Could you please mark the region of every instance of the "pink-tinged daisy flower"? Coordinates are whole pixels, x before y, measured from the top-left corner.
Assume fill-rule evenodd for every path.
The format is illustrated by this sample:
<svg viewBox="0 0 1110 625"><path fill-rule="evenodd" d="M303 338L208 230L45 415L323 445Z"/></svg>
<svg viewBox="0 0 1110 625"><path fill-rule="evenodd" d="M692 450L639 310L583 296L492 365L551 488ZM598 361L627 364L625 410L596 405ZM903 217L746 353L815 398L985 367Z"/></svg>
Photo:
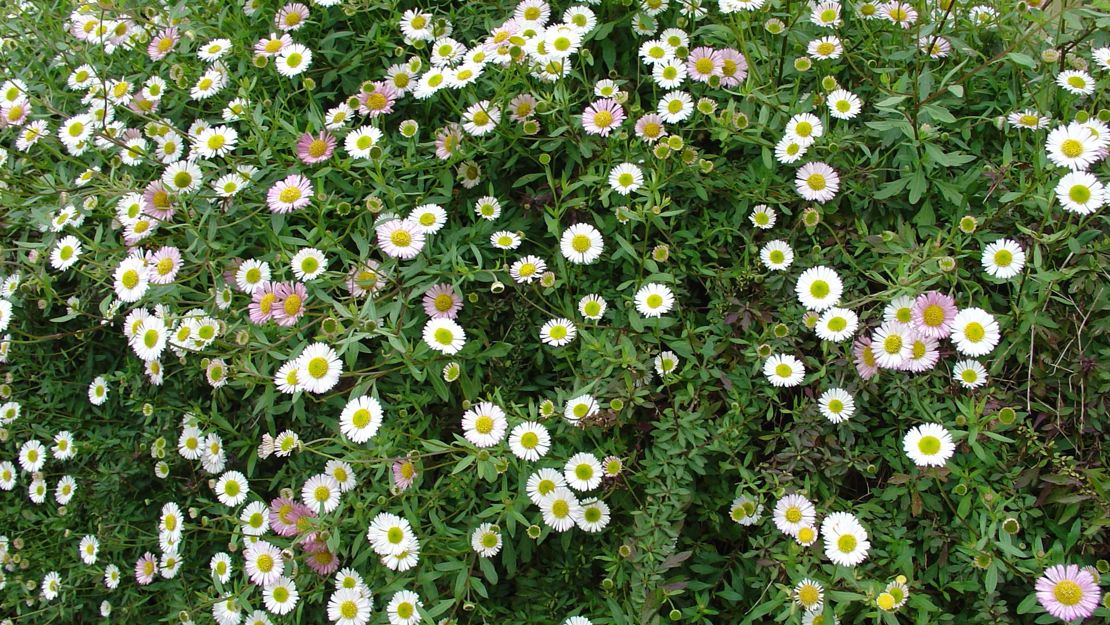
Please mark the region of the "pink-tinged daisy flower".
<svg viewBox="0 0 1110 625"><path fill-rule="evenodd" d="M274 307L276 299L275 287L274 283L266 281L252 292L252 301L248 308L249 317L251 322L257 325L260 325L273 318L275 312Z"/></svg>
<svg viewBox="0 0 1110 625"><path fill-rule="evenodd" d="M281 52L285 47L293 43L293 39L289 35L284 33L279 36L277 33L270 33L270 35L260 40L255 44L254 50L254 54L269 57L274 56Z"/></svg>
<svg viewBox="0 0 1110 625"><path fill-rule="evenodd" d="M654 143L667 135L665 124L661 116L655 113L649 113L639 118L636 123L634 129L636 136L643 141L647 143Z"/></svg>
<svg viewBox="0 0 1110 625"><path fill-rule="evenodd" d="M173 282L182 265L180 252L178 248L170 246L164 246L155 252L148 254L147 266L149 274L149 279L152 284L161 285L169 284Z"/></svg>
<svg viewBox="0 0 1110 625"><path fill-rule="evenodd" d="M314 137L311 133L306 133L301 136L297 144L297 154L299 159L306 164L314 164L328 160L332 155L336 146L336 140L328 131L323 131Z"/></svg>
<svg viewBox="0 0 1110 625"><path fill-rule="evenodd" d="M340 563L339 559L335 554L328 550L326 544L319 540L314 540L303 543L303 548L306 553L305 563L317 573L322 576L328 576L338 570Z"/></svg>
<svg viewBox="0 0 1110 625"><path fill-rule="evenodd" d="M452 123L436 131L435 145L436 149L436 156L442 160L446 160L452 157L459 147L463 138L462 127L457 124Z"/></svg>
<svg viewBox="0 0 1110 625"><path fill-rule="evenodd" d="M1073 564L1050 566L1036 582L1036 595L1039 603L1052 615L1064 621L1072 621L1078 619L1084 619L1092 615L1099 603L1100 591L1097 583L1091 573Z"/></svg>
<svg viewBox="0 0 1110 625"><path fill-rule="evenodd" d="M147 552L137 560L135 567L135 575L137 582L141 585L145 585L149 584L153 581L158 570L157 561L153 553Z"/></svg>
<svg viewBox="0 0 1110 625"><path fill-rule="evenodd" d="M855 365L860 377L866 380L876 375L879 371L879 366L872 347L870 338L866 336L860 336L854 341L853 350Z"/></svg>
<svg viewBox="0 0 1110 625"><path fill-rule="evenodd" d="M359 112L372 118L392 112L394 105L398 98L397 90L389 83L382 81L372 82L373 89L368 92L362 92L358 95L359 107Z"/></svg>
<svg viewBox="0 0 1110 625"><path fill-rule="evenodd" d="M370 259L360 265L354 266L348 274L347 285L348 290L352 296L358 297L375 292L383 286L385 279L381 272L378 271L379 265L377 261Z"/></svg>
<svg viewBox="0 0 1110 625"><path fill-rule="evenodd" d="M458 297L452 285L440 283L433 286L426 291L423 298L424 311L432 318L442 318L455 319L463 306L462 298Z"/></svg>
<svg viewBox="0 0 1110 625"><path fill-rule="evenodd" d="M178 32L177 28L172 26L162 30L155 36L150 41L147 47L147 54L152 61L157 61L166 57L174 48L178 40Z"/></svg>
<svg viewBox="0 0 1110 625"><path fill-rule="evenodd" d="M148 184L143 193L143 212L156 219L163 221L167 221L173 218L176 211L171 194L165 187L161 180L155 180Z"/></svg>
<svg viewBox="0 0 1110 625"><path fill-rule="evenodd" d="M724 88L731 88L736 86L743 82L747 76L748 64L744 55L737 50L730 48L726 48L718 51L719 57L721 62L720 77L720 85Z"/></svg>
<svg viewBox="0 0 1110 625"><path fill-rule="evenodd" d="M942 339L948 337L951 333L953 320L958 311L955 301L952 297L937 291L930 291L916 297L912 310L911 322L915 330L924 337L936 339Z"/></svg>
<svg viewBox="0 0 1110 625"><path fill-rule="evenodd" d="M272 309L273 319L278 325L287 327L292 326L304 315L307 296L305 286L300 283L288 283L284 282L277 284L274 288L274 299Z"/></svg>
<svg viewBox="0 0 1110 625"><path fill-rule="evenodd" d="M703 46L691 50L687 59L687 71L690 78L699 82L708 83L713 76L720 76L723 63L719 52L712 48Z"/></svg>
<svg viewBox="0 0 1110 625"><path fill-rule="evenodd" d="M272 212L282 214L301 209L308 205L314 194L311 184L307 178L299 174L294 174L276 183L270 188L267 194L267 201L269 208Z"/></svg>
<svg viewBox="0 0 1110 625"><path fill-rule="evenodd" d="M508 109L510 118L513 122L521 123L533 117L536 111L537 101L535 97L530 94L522 94L517 96L510 101Z"/></svg>
<svg viewBox="0 0 1110 625"><path fill-rule="evenodd" d="M298 534L298 525L302 512L300 504L288 498L280 497L273 500L270 505L269 519L271 529L279 536L288 537Z"/></svg>
<svg viewBox="0 0 1110 625"><path fill-rule="evenodd" d="M419 474L414 461L408 457L399 457L394 460L392 467L392 474L394 485L400 492L410 488Z"/></svg>
<svg viewBox="0 0 1110 625"><path fill-rule="evenodd" d="M275 27L284 32L294 31L302 27L309 17L309 8L303 4L297 3L292 3L286 5L279 10L275 16Z"/></svg>
<svg viewBox="0 0 1110 625"><path fill-rule="evenodd" d="M605 98L594 102L587 107L582 115L582 124L587 134L593 134L607 137L615 128L619 127L625 118L625 114L621 105L615 99Z"/></svg>

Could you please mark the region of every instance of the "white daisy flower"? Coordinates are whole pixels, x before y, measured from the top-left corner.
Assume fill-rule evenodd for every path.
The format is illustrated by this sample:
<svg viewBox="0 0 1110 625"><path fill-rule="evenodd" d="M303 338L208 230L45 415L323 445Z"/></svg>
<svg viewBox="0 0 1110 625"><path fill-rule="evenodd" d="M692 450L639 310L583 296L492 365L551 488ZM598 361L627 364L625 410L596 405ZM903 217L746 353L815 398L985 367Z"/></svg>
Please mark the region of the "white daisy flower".
<svg viewBox="0 0 1110 625"><path fill-rule="evenodd" d="M818 400L819 410L824 417L834 424L838 424L849 419L854 415L855 409L854 397L845 390L841 388L830 388L821 394Z"/></svg>
<svg viewBox="0 0 1110 625"><path fill-rule="evenodd" d="M767 358L764 364L763 373L772 384L777 387L790 387L798 385L805 376L805 369L803 363L793 355L775 354Z"/></svg>
<svg viewBox="0 0 1110 625"><path fill-rule="evenodd" d="M1025 263L1025 251L1015 242L1008 239L1000 239L986 246L982 253L981 261L985 271L992 276L1001 280L1007 280L1020 274Z"/></svg>
<svg viewBox="0 0 1110 625"><path fill-rule="evenodd" d="M572 456L564 466L564 477L568 485L572 488L579 491L586 491L594 489L600 484L603 472L601 464L594 455L586 452L579 452Z"/></svg>
<svg viewBox="0 0 1110 625"><path fill-rule="evenodd" d="M822 523L821 532L824 536L825 555L835 564L850 567L858 565L864 561L871 546L869 541L867 532L854 515L842 512L835 512L828 515Z"/></svg>
<svg viewBox="0 0 1110 625"><path fill-rule="evenodd" d="M953 320L953 329L951 338L957 350L962 354L974 357L983 356L991 352L1000 340L1000 332L998 324L994 317L982 309L974 307L960 310Z"/></svg>
<svg viewBox="0 0 1110 625"><path fill-rule="evenodd" d="M488 448L498 443L504 438L507 427L507 421L504 411L498 406L491 402L480 402L464 413L462 420L462 426L465 438L477 447L482 448Z"/></svg>
<svg viewBox="0 0 1110 625"><path fill-rule="evenodd" d="M338 382L343 369L342 364L336 351L325 343L318 342L310 345L303 350L297 360L297 379L300 385L307 391L313 393L324 393L332 389Z"/></svg>
<svg viewBox="0 0 1110 625"><path fill-rule="evenodd" d="M434 350L449 355L456 354L464 347L466 339L466 334L463 328L453 320L446 318L436 318L427 320L422 333L424 342Z"/></svg>
<svg viewBox="0 0 1110 625"><path fill-rule="evenodd" d="M634 297L636 308L643 316L651 318L662 316L671 310L674 304L674 295L670 288L664 285L656 283L648 283L639 289Z"/></svg>
<svg viewBox="0 0 1110 625"><path fill-rule="evenodd" d="M988 375L986 369L977 361L968 359L957 362L953 368L953 379L957 381L964 387L970 389L974 389L984 385L988 379Z"/></svg>
<svg viewBox="0 0 1110 625"><path fill-rule="evenodd" d="M843 291L843 284L836 272L826 266L818 266L806 270L799 276L795 289L800 303L808 310L821 311L836 305L839 301Z"/></svg>
<svg viewBox="0 0 1110 625"><path fill-rule="evenodd" d="M562 255L574 264L591 264L599 258L604 248L604 241L602 235L594 226L584 223L578 223L567 228L562 235L560 243L560 248Z"/></svg>
<svg viewBox="0 0 1110 625"><path fill-rule="evenodd" d="M942 426L937 424L924 424L913 427L905 436L903 442L903 448L908 457L919 467L936 467L943 466L950 457L954 454L955 446L950 433Z"/></svg>

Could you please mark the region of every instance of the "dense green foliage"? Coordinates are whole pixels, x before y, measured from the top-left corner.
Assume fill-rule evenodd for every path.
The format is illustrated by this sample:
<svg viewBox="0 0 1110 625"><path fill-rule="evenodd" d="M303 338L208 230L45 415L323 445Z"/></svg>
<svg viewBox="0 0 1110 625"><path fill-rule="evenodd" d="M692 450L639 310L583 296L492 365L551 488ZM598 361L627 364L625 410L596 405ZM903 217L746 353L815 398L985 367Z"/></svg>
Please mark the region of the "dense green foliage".
<svg viewBox="0 0 1110 625"><path fill-rule="evenodd" d="M360 574L374 599L370 623L387 624L389 599L403 588L420 595L419 622L541 624L581 615L600 625L802 623L1044 623L1056 621L1036 600L1033 584L1053 564L1109 569L1110 474L1106 471L1110 228L1099 199L1088 211L1066 206L1056 189L1073 168L1107 180L1110 15L1105 2L912 0L906 25L865 14L898 6L853 0L813 8L797 0L586 2L597 24L567 30L582 40L575 54L544 57L533 41L555 31L570 3L553 2L547 22L505 21L537 2L414 3L362 0L315 4L289 36L312 52L309 68L290 77L254 45L275 30L276 3L31 2L8 6L1 35L0 158L0 310L0 461L10 461L12 487L0 493L0 616L16 623L97 623L106 600L116 622L219 622L225 597L235 597L244 623L267 602L244 568L243 505L301 496L303 484L340 460L358 483L294 535L262 537L281 550L300 598L290 614L266 616L272 623L325 623L336 585L307 562L320 549ZM891 327L884 315L931 290L994 316L1001 340L980 357L987 383L963 384L952 372L969 354L947 339L932 347L937 361L914 373L884 367L872 377L852 345ZM555 531L526 491L529 478L542 467L558 471L579 451L605 462L605 479L577 495L604 500L612 519L598 531ZM473 50L499 29L512 33L486 46L472 83L399 96L387 83L387 69L411 73L410 89L431 73L440 44L402 33L411 8L434 15L427 30ZM690 42L665 51L683 69L700 48L738 51L748 66L738 85L716 78L664 89L640 54L668 29L680 29ZM823 340L814 331L820 311L795 293L803 270L821 266L844 282L838 305L857 314L860 328L846 340ZM464 413L488 401L504 409L508 429L529 420L550 433L551 449L534 462L515 455L504 433L488 447L460 425ZM302 309L284 323L251 321L251 298L236 274L245 261L266 262L273 281L304 286ZM366 531L382 512L405 517L419 541L419 563L404 571L386 567ZM285 393L274 376L317 343L335 350L343 367L337 383ZM446 221L411 258L397 258L381 240L382 227L432 203L443 208ZM871 544L865 560L845 567L826 557L821 520L838 511L856 515ZM467 341L452 355L429 344L425 291L449 284ZM175 278L126 296L125 259L169 246L181 255ZM775 526L775 503L795 492L814 504L821 537L808 548ZM954 438L954 455L920 467L903 447L908 431L921 424L941 424ZM1097 130L1091 163L1069 169L1052 158L1049 133L1064 127ZM200 186L168 193L169 214L143 218L126 210L162 179L169 188L187 155ZM652 143L635 126L675 89L689 93L692 110ZM381 426L366 443L343 433L344 407L362 395L381 402ZM840 179L830 198L807 199L794 176L806 163L827 163ZM609 133L593 132L583 116L603 95L608 79L625 120ZM775 151L804 112L824 129L794 163ZM592 225L601 256L581 264L559 246L572 224ZM1025 253L1012 278L991 276L983 250L1003 238ZM312 186L308 205L284 212L266 194L298 174ZM192 427L222 443L222 462L188 459L177 449ZM142 359L144 333L156 323L171 338L186 325L198 336ZM838 424L823 415L819 397L837 387L854 398L855 414ZM146 553L175 555L180 567L140 584L134 563ZM802 381L772 384L765 362L790 354L806 367ZM636 293L652 283L673 293L673 309L647 316ZM326 130L338 143L320 162L306 163L297 142ZM236 470L250 483L246 501L225 506L216 480ZM794 588L806 577L824 586L823 607L807 614ZM290 265L306 247L323 254L327 269L308 280ZM471 545L481 523L496 525L501 552L484 558ZM182 510L183 533L167 543L158 518L171 501ZM759 255L773 239L788 244L794 262L776 271ZM362 125L382 133L363 159L343 141ZM550 319L573 324L577 336L565 346L540 337ZM205 155L210 128L235 129L233 150ZM524 279L510 266L526 254L542 258L550 275ZM830 114L839 89L859 98L863 109L842 118ZM609 173L626 162L643 175L630 194ZM501 112L488 133L473 130L475 103ZM901 575L910 597L891 609L879 599ZM744 497L763 508L758 521L744 525L732 506ZM579 301L594 293L609 304L599 320L586 317ZM232 556L231 578L215 579L209 561L220 551ZM82 118L84 140L65 140L75 118L98 108L109 116ZM30 440L43 441L45 463L25 471ZM83 248L72 266L57 257L68 235ZM837 36L836 58L821 59L812 41ZM585 394L597 401L581 420L563 416ZM87 535L99 541L94 563L82 562L78 544ZM518 232L520 248L497 249L490 235ZM1071 70L1085 75L1086 94L1057 82ZM771 208L773 228L758 228L752 214L760 204ZM293 432L292 454L273 453L273 437ZM485 195L501 205L496 220L475 213ZM73 457L52 451L61 432L72 434ZM394 476L405 458L417 471L411 487ZM536 110L516 120L518 96L531 94ZM229 48L210 61L197 56L219 38ZM108 564L123 571L118 589L104 587ZM71 499L54 493L64 475L77 484ZM350 121L333 125L335 107L351 102ZM227 82L204 98L206 71ZM157 150L169 139L185 147L176 159ZM815 23L830 5L839 9L836 25ZM48 124L41 136L20 147L36 120ZM164 57L156 45L172 26L174 42ZM107 402L92 401L98 375L107 388ZM391 111L370 111L383 92ZM83 64L95 75L74 88ZM1094 620L1110 618L1102 596Z"/></svg>

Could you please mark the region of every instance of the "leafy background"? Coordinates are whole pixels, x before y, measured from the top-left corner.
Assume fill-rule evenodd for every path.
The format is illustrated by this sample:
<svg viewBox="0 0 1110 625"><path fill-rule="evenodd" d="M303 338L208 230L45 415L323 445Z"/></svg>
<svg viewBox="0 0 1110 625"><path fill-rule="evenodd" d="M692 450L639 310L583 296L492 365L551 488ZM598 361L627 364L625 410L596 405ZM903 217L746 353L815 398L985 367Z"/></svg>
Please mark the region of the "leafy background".
<svg viewBox="0 0 1110 625"><path fill-rule="evenodd" d="M321 167L301 166L293 148L300 133L322 129L324 111L413 54L396 25L410 4L363 0L312 9L312 21L294 37L313 49L312 86L254 65L248 49L271 30L269 3L253 18L229 3L150 4L106 1L93 9L137 21L175 19L186 36L166 62L77 42L65 33L72 2L25 3L3 22L3 74L26 81L35 109L54 124L84 108L64 79L81 62L138 83L156 73L172 82L159 114L186 128L194 118L214 120L233 95L252 102L230 165L253 164L265 182L301 171L318 193L310 208L286 217L268 213L263 181L226 204L202 190L154 239L180 247L188 263L179 279L141 302L181 312L200 306L226 325L206 353L166 361L166 382L152 387L119 331L123 311L110 316L111 272L127 252L110 222L115 199L161 174L154 164L126 167L103 150L73 158L51 139L20 155L12 148L0 175L0 275L21 275L2 392L22 404L24 417L4 430L2 456L13 460L22 441L71 430L79 441L76 459L44 469L48 485L65 473L79 480L72 505L29 504L24 484L2 495L2 533L21 544L6 566L2 613L16 622L93 622L101 599L113 602L112 621L210 621L209 606L221 596L207 570L209 556L238 542L236 514L215 500L206 474L171 451L186 411L224 439L231 468L246 472L254 494L269 499L320 471L331 456L353 463L361 483L324 522L344 563L359 570L375 593L375 622L385 622L384 599L401 586L420 593L430 621L548 623L579 613L598 623L725 623L799 622L788 591L803 576L825 583L827 611L846 622L981 623L1050 621L1032 597L1032 582L1048 564L1106 564L1109 498L1105 454L1107 371L1107 219L1063 212L1051 192L1061 174L1044 156L1044 131L1021 132L998 119L1026 106L1065 122L1083 114L1107 118L1104 77L1092 97L1075 97L1056 87L1055 74L1108 40L1106 2L992 3L1000 17L991 29L969 23L963 1L948 12L917 2L921 17L910 30L862 20L845 4L845 57L797 72L793 61L820 32L799 2L773 1L758 12L687 19L677 2L655 20L690 31L696 45L740 48L752 67L737 90L692 87L718 107L674 129L684 145L660 160L626 128L607 139L586 135L578 119L600 77L619 80L633 120L663 95L636 57L638 8L626 0L594 6L599 19L567 77L551 85L516 67L492 71L466 90L425 101L405 100L377 125L387 132L384 156L355 162L342 151ZM914 377L886 371L870 382L858 379L848 346L822 343L806 329L792 290L799 267L833 266L846 280L846 305L873 327L893 297L936 289L997 315L1004 339L987 360L990 385L967 392L951 381L949 349L937 370ZM602 400L605 418L577 430L550 418L555 447L537 466L557 466L579 450L620 456L627 470L602 493L615 515L605 533L525 534L541 518L522 492L533 467L499 448L479 452L460 438L459 419L466 403L492 398L518 421L587 391ZM249 325L241 293L227 313L215 309L214 294L232 257L265 259L277 270L306 245L323 250L332 261L325 278L309 283L310 311L293 330ZM775 531L768 518L748 529L728 519L728 505L743 493L767 506L793 490L807 494L821 512L852 510L871 532L871 556L859 568L838 568ZM832 203L810 208L793 192L793 168L774 162L773 146L790 116L819 106L826 75L866 102L860 119L832 123L806 160L825 160L841 174L841 191ZM448 208L450 223L413 262L383 262L389 285L372 299L355 300L343 288L347 268L379 254L373 235L375 201L391 212L434 201ZM504 120L495 136L466 139L455 158L439 161L431 149L432 134L478 98L502 101L528 91L540 99L541 132L529 136ZM422 292L441 280L453 283L468 299L459 320L470 336L457 383L442 381L446 361L420 343ZM322 396L281 396L271 382L276 367L318 338L337 348L347 368L340 385ZM157 510L171 500L190 514L178 577L138 588L128 571L141 552L157 548ZM362 537L372 516L383 509L409 517L423 542L422 563L405 575L381 567ZM41 228L61 206L95 201L79 233L87 249L76 273L54 273L46 260L56 235ZM935 421L956 433L958 452L944 469L918 470L901 451L901 437L913 424ZM503 228L525 233L523 252L544 256L557 276L554 288L512 285L505 270L515 257L490 248L489 233ZM188 100L188 87L205 66L188 52L214 36L231 38L230 86L210 102ZM460 41L471 42L512 14L513 2L429 3ZM565 349L541 347L536 330L552 315L577 319L577 299L590 292L606 296L611 311ZM369 445L352 445L338 435L337 418L348 397L373 392L386 408L385 426ZM604 260L592 266L569 265L555 250L561 229L580 220L596 225L606 237ZM1021 277L1003 284L987 278L978 261L982 246L1002 236L1020 241L1030 259ZM762 349L803 355L809 372L801 387L775 390L762 376ZM303 567L297 578L303 602L288 622L324 622L330 583ZM646 280L673 286L677 309L660 320L643 320L631 306L631 294ZM858 416L834 426L817 413L815 397L830 386L844 386L857 398ZM642 160L647 185L630 199L616 195L605 184L610 167ZM289 459L257 459L260 435L295 429L307 448ZM487 519L505 529L504 552L490 561L469 551L469 532ZM758 248L770 238L785 238L798 254L791 272L770 273L759 264ZM897 574L908 577L912 597L898 614L880 613L872 599ZM390 490L389 465L406 452L419 459L419 482L403 494ZM496 224L476 219L469 207L486 193L501 199L506 212ZM948 59L927 59L913 44L941 32L955 47ZM643 383L661 349L682 357L679 373ZM204 382L204 358L227 360L230 383L214 390ZM49 569L63 573L62 600L44 603L36 586ZM95 408L84 398L89 381L103 373L112 386L110 402ZM747 215L760 202L780 212L774 231L755 231ZM169 442L170 477L156 479L150 449L159 437ZM80 564L75 545L87 533L102 541L98 566ZM459 185L457 165L472 158L484 173L475 190ZM110 594L99 580L108 561L122 566L125 582ZM257 607L261 597L239 572L227 589ZM418 138L406 140L395 129L402 118L420 122ZM969 235L956 226L963 215L975 215L980 227ZM73 182L91 164L101 170L85 187ZM782 36L762 28L772 16L789 26ZM819 224L806 228L800 214L819 209ZM651 259L657 245L669 246L667 261Z"/></svg>

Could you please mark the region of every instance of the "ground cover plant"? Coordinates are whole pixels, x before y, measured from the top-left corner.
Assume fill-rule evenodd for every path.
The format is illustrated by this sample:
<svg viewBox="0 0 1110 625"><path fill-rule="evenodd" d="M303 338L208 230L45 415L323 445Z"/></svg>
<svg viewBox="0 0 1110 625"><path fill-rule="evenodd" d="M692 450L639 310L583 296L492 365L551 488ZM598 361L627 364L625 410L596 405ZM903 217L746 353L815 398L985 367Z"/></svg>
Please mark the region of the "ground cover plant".
<svg viewBox="0 0 1110 625"><path fill-rule="evenodd" d="M445 624L1051 623L1107 620L1110 498L1106 459L1108 356L1106 157L1110 149L1110 4L1070 0L824 0L629 0L438 2L371 0L153 2L37 0L6 3L0 45L0 611L4 623Z"/></svg>

